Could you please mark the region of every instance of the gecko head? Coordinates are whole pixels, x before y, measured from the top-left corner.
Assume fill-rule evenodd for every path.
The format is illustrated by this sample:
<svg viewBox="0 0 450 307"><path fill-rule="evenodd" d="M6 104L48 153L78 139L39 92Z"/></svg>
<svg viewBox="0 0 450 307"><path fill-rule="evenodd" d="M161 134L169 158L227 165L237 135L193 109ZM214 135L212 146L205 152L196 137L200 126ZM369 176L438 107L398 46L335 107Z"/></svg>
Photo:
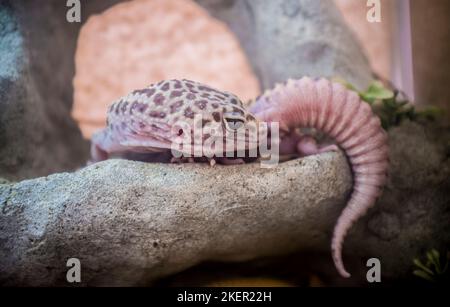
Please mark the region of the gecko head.
<svg viewBox="0 0 450 307"><path fill-rule="evenodd" d="M193 144L195 149L207 150L217 156L221 156L232 151L239 152L243 150L256 149L258 146L258 122L254 116L246 110L238 97L231 93L218 91L205 86L198 86L199 94L202 98L198 100L187 100L187 105L179 117L178 121L184 122L185 128L178 130L183 132L178 134L179 138L182 138L184 144L188 143Z"/></svg>

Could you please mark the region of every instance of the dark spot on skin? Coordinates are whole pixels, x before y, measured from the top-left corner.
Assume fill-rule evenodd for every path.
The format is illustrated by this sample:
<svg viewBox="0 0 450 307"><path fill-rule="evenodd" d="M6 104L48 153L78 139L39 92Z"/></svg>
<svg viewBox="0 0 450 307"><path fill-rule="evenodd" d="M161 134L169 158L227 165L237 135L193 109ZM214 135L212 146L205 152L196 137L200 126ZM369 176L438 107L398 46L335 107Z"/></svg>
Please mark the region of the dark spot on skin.
<svg viewBox="0 0 450 307"><path fill-rule="evenodd" d="M151 111L149 114L150 117L160 118L164 118L166 117L166 113L165 112L155 111Z"/></svg>
<svg viewBox="0 0 450 307"><path fill-rule="evenodd" d="M142 94L144 94L149 98L155 93L155 89L153 88L149 88L151 89L146 89L142 91Z"/></svg>
<svg viewBox="0 0 450 307"><path fill-rule="evenodd" d="M184 116L192 119L194 118L195 112L193 112L193 110L189 107L187 107L184 112Z"/></svg>
<svg viewBox="0 0 450 307"><path fill-rule="evenodd" d="M240 115L244 116L244 112L240 109L235 107L233 107L233 112L239 113Z"/></svg>
<svg viewBox="0 0 450 307"><path fill-rule="evenodd" d="M194 81L187 79L182 79L183 82L187 84L193 84L194 82Z"/></svg>
<svg viewBox="0 0 450 307"><path fill-rule="evenodd" d="M141 122L139 124L139 128L142 129L144 129L146 127L145 123Z"/></svg>
<svg viewBox="0 0 450 307"><path fill-rule="evenodd" d="M142 103L134 102L131 107L130 110L130 115L133 112L137 111L138 112L143 113L148 109L148 105L144 103Z"/></svg>
<svg viewBox="0 0 450 307"><path fill-rule="evenodd" d="M213 91L213 89L209 87L201 85L197 87L199 88L198 89L202 91L206 91L208 92Z"/></svg>
<svg viewBox="0 0 450 307"><path fill-rule="evenodd" d="M157 105L161 105L163 104L165 99L163 94L159 93L155 96L154 101L154 103Z"/></svg>
<svg viewBox="0 0 450 307"><path fill-rule="evenodd" d="M204 119L203 119L202 120L202 127L206 127L204 126L211 121Z"/></svg>
<svg viewBox="0 0 450 307"><path fill-rule="evenodd" d="M199 100L201 101L196 101L194 104L200 109L202 110L206 108L207 104L207 101L205 100Z"/></svg>
<svg viewBox="0 0 450 307"><path fill-rule="evenodd" d="M193 89L189 89L189 90L191 93L198 94L198 91L197 91Z"/></svg>
<svg viewBox="0 0 450 307"><path fill-rule="evenodd" d="M128 102L124 102L121 107L122 112L124 113L125 112L128 105Z"/></svg>
<svg viewBox="0 0 450 307"><path fill-rule="evenodd" d="M191 89L195 86L191 83L185 83L186 87L189 87L187 88Z"/></svg>
<svg viewBox="0 0 450 307"><path fill-rule="evenodd" d="M208 93L205 93L201 94L201 97L205 98L209 98L210 96L210 94Z"/></svg>
<svg viewBox="0 0 450 307"><path fill-rule="evenodd" d="M186 96L186 98L190 100L194 100L196 98L195 94L191 93L188 93Z"/></svg>
<svg viewBox="0 0 450 307"><path fill-rule="evenodd" d="M179 97L183 94L182 93L181 91L172 91L170 97L170 98Z"/></svg>
<svg viewBox="0 0 450 307"><path fill-rule="evenodd" d="M252 115L248 114L246 117L247 122L248 121L250 121L254 120L254 117Z"/></svg>
<svg viewBox="0 0 450 307"><path fill-rule="evenodd" d="M230 102L233 104L237 105L238 103L236 99L234 97L233 100L232 98Z"/></svg>
<svg viewBox="0 0 450 307"><path fill-rule="evenodd" d="M224 100L225 98L225 97L221 95L216 94L213 96L219 99Z"/></svg>
<svg viewBox="0 0 450 307"><path fill-rule="evenodd" d="M161 88L161 90L166 91L168 91L170 88L170 83L168 82L164 84Z"/></svg>
<svg viewBox="0 0 450 307"><path fill-rule="evenodd" d="M118 102L115 106L115 114L118 115L119 113L120 108L122 101Z"/></svg>
<svg viewBox="0 0 450 307"><path fill-rule="evenodd" d="M178 111L181 107L183 105L183 101L179 100L181 101L178 101L170 105L170 113L174 113Z"/></svg>
<svg viewBox="0 0 450 307"><path fill-rule="evenodd" d="M126 122L122 122L121 124L121 128L124 130L125 130L127 126Z"/></svg>
<svg viewBox="0 0 450 307"><path fill-rule="evenodd" d="M221 120L221 116L219 112L213 112L212 115L215 122L220 122Z"/></svg>
<svg viewBox="0 0 450 307"><path fill-rule="evenodd" d="M176 80L174 82L174 88L176 89L180 89L182 86L180 81Z"/></svg>
<svg viewBox="0 0 450 307"><path fill-rule="evenodd" d="M131 105L129 112L130 110L130 114L136 110L138 109L138 107L139 103L137 102L133 102Z"/></svg>
<svg viewBox="0 0 450 307"><path fill-rule="evenodd" d="M211 106L215 109L217 109L219 106L220 105L216 103L212 103Z"/></svg>
<svg viewBox="0 0 450 307"><path fill-rule="evenodd" d="M158 86L159 86L165 82L166 81L162 80L155 85Z"/></svg>
<svg viewBox="0 0 450 307"><path fill-rule="evenodd" d="M147 110L148 106L148 105L144 103L140 103L138 107L138 111L141 113L143 113Z"/></svg>

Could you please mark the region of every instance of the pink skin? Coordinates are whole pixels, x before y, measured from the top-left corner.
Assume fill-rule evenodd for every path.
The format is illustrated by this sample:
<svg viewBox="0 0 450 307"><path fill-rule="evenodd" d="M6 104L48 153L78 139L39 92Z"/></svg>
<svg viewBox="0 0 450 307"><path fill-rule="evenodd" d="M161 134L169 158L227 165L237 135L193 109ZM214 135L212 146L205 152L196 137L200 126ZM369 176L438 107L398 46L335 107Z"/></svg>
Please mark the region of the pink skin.
<svg viewBox="0 0 450 307"><path fill-rule="evenodd" d="M206 159L206 157L192 158L175 158L171 159L170 155L174 139L181 135L192 136L192 145L202 148L204 140L195 139L193 132L196 126L211 132L207 128L216 128L222 130L224 137L224 145L228 134L231 138L240 126L256 123L254 116L247 111L238 97L231 93L218 90L197 82L185 79L181 80L163 80L146 88L137 90L119 99L110 106L107 115L107 126L93 135L91 145L91 160L88 164L106 160L111 156L120 157L138 157L142 161L171 162L175 163L188 162L209 162L213 165L217 162L228 165L245 163L243 159L238 158L234 159L228 158L225 152L214 153L214 159ZM245 140L245 145L248 150L258 144L253 141ZM219 151L224 149L218 146Z"/></svg>
<svg viewBox="0 0 450 307"><path fill-rule="evenodd" d="M345 236L355 221L365 214L368 209L373 206L385 182L388 168L388 153L387 136L381 126L379 118L374 115L369 105L361 101L356 93L337 83L333 83L325 79L314 80L305 77L299 80L290 80L284 85L278 85L272 90L267 92L257 100L250 110L260 120L270 122L279 122L281 129L288 132L287 136L283 138L280 147L280 153L296 153L302 155L308 155L336 149L334 145L323 147L318 146L313 138L302 136L293 132L295 128L310 127L323 132L334 139L339 147L343 149L349 159L354 175L354 185L352 194L335 227L331 245L333 259L338 272L344 277L350 277L343 264L342 257L342 248Z"/></svg>

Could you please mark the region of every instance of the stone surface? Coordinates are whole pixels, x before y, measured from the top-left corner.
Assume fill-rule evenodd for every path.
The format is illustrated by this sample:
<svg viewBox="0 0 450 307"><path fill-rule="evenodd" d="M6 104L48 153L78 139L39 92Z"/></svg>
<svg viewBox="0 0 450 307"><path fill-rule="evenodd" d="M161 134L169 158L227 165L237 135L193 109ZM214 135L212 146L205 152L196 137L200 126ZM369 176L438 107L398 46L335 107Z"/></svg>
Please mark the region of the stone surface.
<svg viewBox="0 0 450 307"><path fill-rule="evenodd" d="M369 64L351 31L347 28L343 19L333 2L326 0L264 0L256 1L216 0L197 0L197 2L209 10L212 15L226 22L239 39L250 60L254 70L260 81L263 89L271 88L277 82L282 82L289 78L296 78L308 75L314 77L343 77L359 88L364 89L372 79Z"/></svg>
<svg viewBox="0 0 450 307"><path fill-rule="evenodd" d="M181 270L208 259L237 261L295 250L296 248L315 249L328 245L330 232L339 210L351 185L351 176L344 156L338 153L330 153L284 163L273 169L263 169L256 163L239 166L216 166L212 169L208 164L161 165L119 160L109 160L83 169L74 173L63 173L13 184L0 185L0 284L45 285L65 284L66 260L73 257L80 258L83 268L83 284L88 285L125 285L144 284L156 278Z"/></svg>
<svg viewBox="0 0 450 307"><path fill-rule="evenodd" d="M239 166L216 166L212 168L205 164L162 165L119 160L111 160L96 164L73 173L64 173L36 179L0 185L0 283L6 285L65 285L66 259L73 257L79 258L83 265L83 285L143 285L206 260L239 261L296 251L329 253L330 238L333 227L351 188L351 175L345 157L340 153L326 153L283 163L272 169L263 169L256 163ZM364 280L364 265L360 259L380 257L383 268L383 278L389 280L407 277L410 272L412 259L428 248L443 248L449 243L450 165L445 140L450 133L437 137L434 130L406 121L402 126L393 128L389 133L390 137L392 169L389 182L377 206L351 230L344 248L345 258L356 280ZM330 257L328 261L328 274L335 274Z"/></svg>
<svg viewBox="0 0 450 307"><path fill-rule="evenodd" d="M19 1L0 1L0 156L0 175L8 178L15 179L45 175L52 172L75 168L85 159L87 151L87 143L82 141L81 136L74 122L68 118L72 101L73 53L78 26L65 22L65 6L57 5L55 0L42 3ZM53 16L52 22L48 22L48 15ZM65 46L64 52L60 47Z"/></svg>

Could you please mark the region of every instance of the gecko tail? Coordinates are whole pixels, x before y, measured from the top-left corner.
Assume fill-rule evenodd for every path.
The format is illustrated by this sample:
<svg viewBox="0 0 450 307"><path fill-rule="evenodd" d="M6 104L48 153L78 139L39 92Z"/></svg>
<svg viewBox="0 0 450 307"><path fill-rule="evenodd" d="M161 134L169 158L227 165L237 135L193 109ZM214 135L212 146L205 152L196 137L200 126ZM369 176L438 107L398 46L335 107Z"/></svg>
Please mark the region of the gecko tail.
<svg viewBox="0 0 450 307"><path fill-rule="evenodd" d="M337 145L344 150L353 172L354 178L353 192L335 227L332 242L332 254L335 265L340 275L344 277L351 277L343 265L342 256L343 242L351 226L373 206L386 181L389 162L388 153L388 142L386 132L382 129L380 119L373 113L369 104L362 102L358 94L347 89L342 85L322 78L316 79L305 77L298 80L288 80L284 85L278 85L272 90L267 91L256 103L251 109L259 111L256 115L262 120L279 121L292 128L305 127L314 128L322 132L335 140Z"/></svg>
<svg viewBox="0 0 450 307"><path fill-rule="evenodd" d="M351 227L355 222L357 220L366 213L368 209L374 205L375 201L375 197L364 197L364 195L357 195L359 194L356 190L352 195L350 200L347 205L344 209L340 216L334 229L331 246L332 258L334 262L336 268L338 272L342 277L347 278L351 276L345 268L343 263L342 256L342 252L344 240L348 232ZM361 202L363 198L370 198L368 201L367 199L363 202Z"/></svg>

